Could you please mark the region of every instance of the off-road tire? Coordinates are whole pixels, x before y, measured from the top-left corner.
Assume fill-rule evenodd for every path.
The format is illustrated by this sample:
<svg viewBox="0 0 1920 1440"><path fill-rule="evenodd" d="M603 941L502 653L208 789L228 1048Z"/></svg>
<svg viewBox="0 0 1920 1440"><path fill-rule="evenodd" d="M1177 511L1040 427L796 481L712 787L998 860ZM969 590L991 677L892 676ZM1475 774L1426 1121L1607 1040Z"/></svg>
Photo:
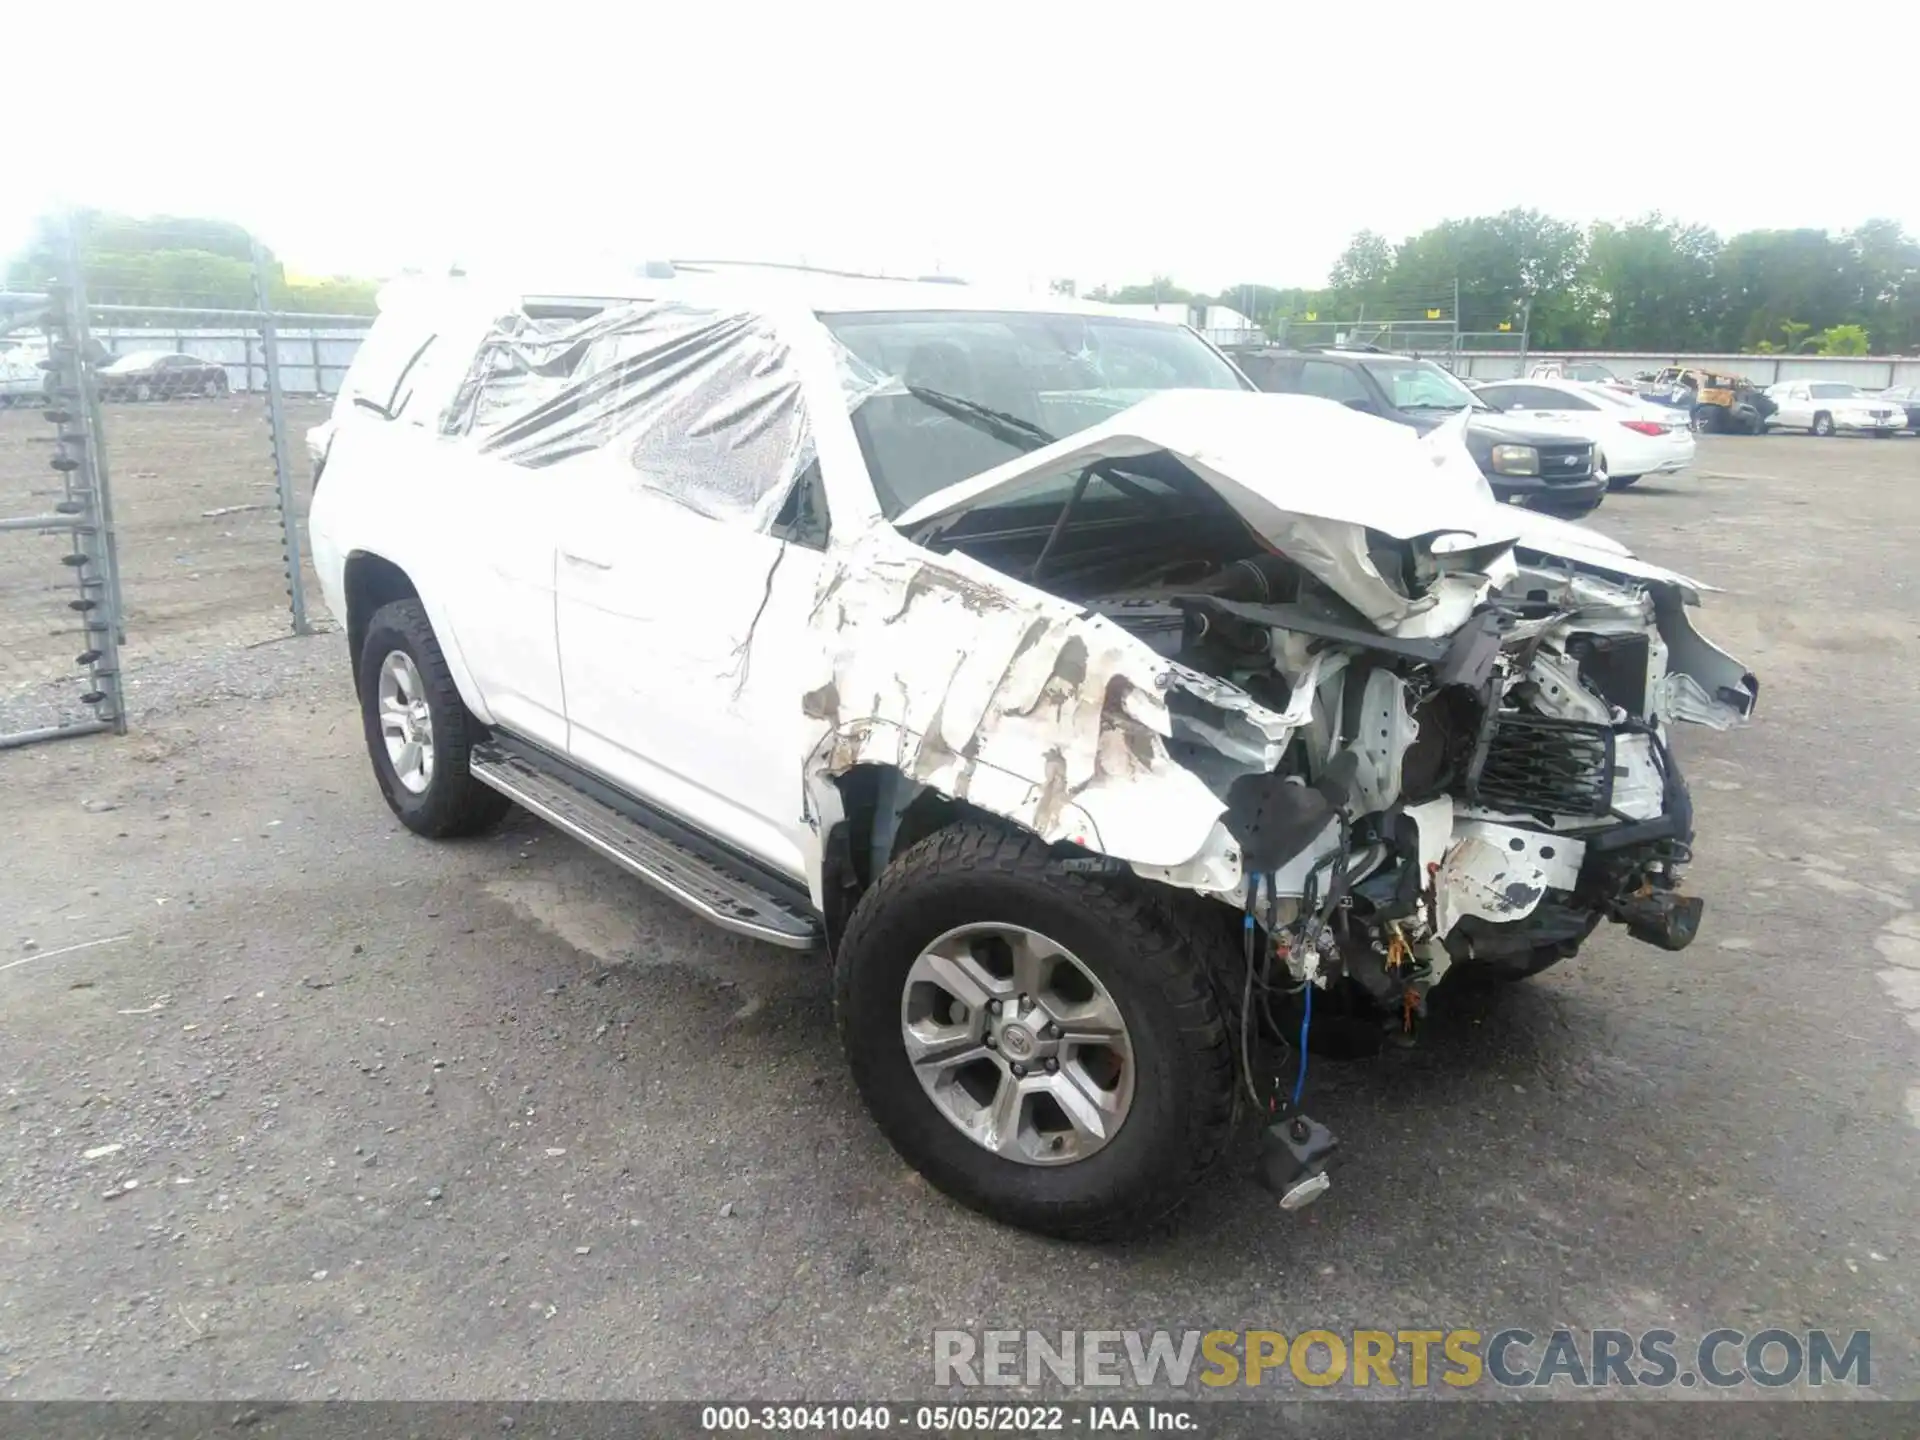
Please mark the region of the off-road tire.
<svg viewBox="0 0 1920 1440"><path fill-rule="evenodd" d="M467 765L471 747L485 732L462 702L424 607L416 598L387 603L371 616L358 664L359 686L365 736L376 778L390 808L407 828L431 839L477 834L497 822L511 805L506 797L474 780ZM425 790L415 794L400 783L381 733L378 696L380 669L386 657L396 649L410 656L424 682L434 741L433 774Z"/></svg>
<svg viewBox="0 0 1920 1440"><path fill-rule="evenodd" d="M1169 1216L1223 1157L1232 1131L1236 1074L1232 1045L1213 984L1221 965L1240 963L1224 951L1224 928L1193 926L1179 912L1176 898L1133 878L1068 871L1035 836L967 822L930 835L895 859L857 904L835 957L835 1015L856 1086L875 1123L904 1159L950 1197L1003 1223L1065 1239L1101 1241L1139 1232ZM912 1072L901 1033L902 996L907 971L928 943L958 925L993 921L1028 926L1059 942L1096 974L1122 1012L1131 1039L1135 1066L1132 1106L1112 1141L1080 1162L1051 1166L1026 1165L992 1153L964 1135L935 1107Z"/></svg>
<svg viewBox="0 0 1920 1440"><path fill-rule="evenodd" d="M1831 437L1835 432L1835 427L1831 415L1826 412L1819 412L1813 416L1810 431L1812 435L1820 437Z"/></svg>

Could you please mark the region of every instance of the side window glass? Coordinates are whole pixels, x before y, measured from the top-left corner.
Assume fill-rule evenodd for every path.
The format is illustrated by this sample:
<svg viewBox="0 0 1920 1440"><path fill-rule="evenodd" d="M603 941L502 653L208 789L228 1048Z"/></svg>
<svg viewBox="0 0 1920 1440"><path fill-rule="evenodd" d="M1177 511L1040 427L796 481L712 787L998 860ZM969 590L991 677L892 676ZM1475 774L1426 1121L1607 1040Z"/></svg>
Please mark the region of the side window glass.
<svg viewBox="0 0 1920 1440"><path fill-rule="evenodd" d="M1319 396L1343 403L1350 400L1369 400L1370 396L1363 382L1356 373L1346 367L1322 361L1309 361L1302 363L1299 386L1300 393Z"/></svg>
<svg viewBox="0 0 1920 1440"><path fill-rule="evenodd" d="M829 512L819 464L816 458L789 491L769 531L776 537L814 550L825 550L830 532Z"/></svg>

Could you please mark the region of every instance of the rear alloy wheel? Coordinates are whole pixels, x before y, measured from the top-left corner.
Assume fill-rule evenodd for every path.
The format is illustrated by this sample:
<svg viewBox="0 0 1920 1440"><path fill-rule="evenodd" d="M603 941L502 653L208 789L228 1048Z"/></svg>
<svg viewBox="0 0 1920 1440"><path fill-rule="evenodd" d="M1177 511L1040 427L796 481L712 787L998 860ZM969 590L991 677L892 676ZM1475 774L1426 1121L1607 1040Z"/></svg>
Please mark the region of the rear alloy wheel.
<svg viewBox="0 0 1920 1440"><path fill-rule="evenodd" d="M1146 1229L1175 1208L1223 1154L1233 1115L1234 1062L1209 971L1236 961L1229 948L1177 921L1173 898L1135 879L1070 872L1034 836L965 823L936 833L899 856L859 900L835 958L835 1013L856 1086L882 1132L908 1162L953 1198L1004 1223L1069 1239L1109 1238Z"/></svg>
<svg viewBox="0 0 1920 1440"><path fill-rule="evenodd" d="M1813 417L1811 428L1811 434L1820 437L1829 437L1835 433L1835 426L1831 415L1826 412L1820 412Z"/></svg>
<svg viewBox="0 0 1920 1440"><path fill-rule="evenodd" d="M133 396L135 401L144 403L152 400L154 393L153 388L149 383L141 382L134 387Z"/></svg>
<svg viewBox="0 0 1920 1440"><path fill-rule="evenodd" d="M416 833L435 838L475 834L498 820L510 806L506 798L471 777L467 756L483 730L462 702L424 608L418 600L402 600L383 606L371 617L360 658L359 685L366 742L381 791L399 820Z"/></svg>

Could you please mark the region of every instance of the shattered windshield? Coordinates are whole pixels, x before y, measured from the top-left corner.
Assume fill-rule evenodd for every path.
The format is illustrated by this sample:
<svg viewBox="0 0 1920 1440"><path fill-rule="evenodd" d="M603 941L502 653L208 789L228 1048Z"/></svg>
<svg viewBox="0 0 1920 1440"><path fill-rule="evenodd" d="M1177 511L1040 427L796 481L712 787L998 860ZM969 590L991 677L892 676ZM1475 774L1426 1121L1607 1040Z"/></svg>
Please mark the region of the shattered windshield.
<svg viewBox="0 0 1920 1440"><path fill-rule="evenodd" d="M825 314L820 319L871 376L862 378L868 392L853 411L853 422L884 513L891 517L929 494L1101 421L1156 392L1171 389L1249 389L1230 365L1193 333L1175 325L1094 315L955 311Z"/></svg>

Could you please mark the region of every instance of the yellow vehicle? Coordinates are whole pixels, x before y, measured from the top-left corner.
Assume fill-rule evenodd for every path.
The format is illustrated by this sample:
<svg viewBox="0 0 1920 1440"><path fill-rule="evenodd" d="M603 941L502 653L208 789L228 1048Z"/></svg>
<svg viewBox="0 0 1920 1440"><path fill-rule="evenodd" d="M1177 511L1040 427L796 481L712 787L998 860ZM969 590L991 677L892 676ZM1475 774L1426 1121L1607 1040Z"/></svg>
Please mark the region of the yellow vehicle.
<svg viewBox="0 0 1920 1440"><path fill-rule="evenodd" d="M1688 409L1695 433L1729 432L1760 435L1765 417L1775 408L1759 387L1746 377L1694 367L1676 366L1664 369L1643 380L1638 388L1641 398Z"/></svg>

